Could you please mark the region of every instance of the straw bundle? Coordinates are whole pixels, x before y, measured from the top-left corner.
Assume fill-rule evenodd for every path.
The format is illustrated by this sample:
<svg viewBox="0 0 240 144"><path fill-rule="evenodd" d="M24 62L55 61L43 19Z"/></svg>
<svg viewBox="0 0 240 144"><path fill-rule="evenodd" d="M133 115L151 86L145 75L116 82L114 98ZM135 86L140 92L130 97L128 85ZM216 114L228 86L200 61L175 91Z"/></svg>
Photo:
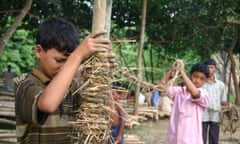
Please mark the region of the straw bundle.
<svg viewBox="0 0 240 144"><path fill-rule="evenodd" d="M84 144L97 144L101 143L103 144L107 143L110 138L110 123L109 110L110 102L109 97L110 93L109 86L108 71L105 69L108 69L108 65L106 65L107 61L103 54L99 54L91 58L84 63L84 67L81 74L84 78L83 82L83 86L78 92L81 96L80 104L80 108L76 112L75 121L70 123L74 124L73 138L75 143Z"/></svg>

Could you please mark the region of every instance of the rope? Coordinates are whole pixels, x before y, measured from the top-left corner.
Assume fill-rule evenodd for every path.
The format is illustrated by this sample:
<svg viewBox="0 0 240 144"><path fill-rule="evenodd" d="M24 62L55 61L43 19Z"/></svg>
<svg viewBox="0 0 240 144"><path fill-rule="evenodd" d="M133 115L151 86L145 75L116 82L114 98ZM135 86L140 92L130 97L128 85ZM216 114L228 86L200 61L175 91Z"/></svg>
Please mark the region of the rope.
<svg viewBox="0 0 240 144"><path fill-rule="evenodd" d="M181 61L183 60L179 60L179 59L175 61L173 65L173 70L171 74L172 78L169 80L165 86L165 87L167 86L174 87L172 86L178 82L176 81L179 81L181 77L179 69L181 68L181 64L182 62Z"/></svg>
<svg viewBox="0 0 240 144"><path fill-rule="evenodd" d="M230 106L223 107L221 111L220 110L221 114L221 125L224 132L230 132L231 134L236 132L237 129L240 128L240 108L235 105L231 104L228 105Z"/></svg>

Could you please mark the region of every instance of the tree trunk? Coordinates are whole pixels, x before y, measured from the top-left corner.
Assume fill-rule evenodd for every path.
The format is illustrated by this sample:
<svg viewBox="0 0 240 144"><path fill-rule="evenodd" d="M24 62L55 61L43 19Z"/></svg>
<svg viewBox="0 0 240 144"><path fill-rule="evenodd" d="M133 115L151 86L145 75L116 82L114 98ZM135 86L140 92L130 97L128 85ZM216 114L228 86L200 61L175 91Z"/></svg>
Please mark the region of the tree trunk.
<svg viewBox="0 0 240 144"><path fill-rule="evenodd" d="M15 31L20 23L26 15L30 9L32 4L32 0L27 0L24 7L17 17L16 18L15 20L9 29L8 28L6 32L3 36L0 41L0 55L1 55L6 44L9 39Z"/></svg>
<svg viewBox="0 0 240 144"><path fill-rule="evenodd" d="M150 59L150 67L153 68L154 68L153 61L153 51L152 47L150 47L150 51L149 55ZM153 69L151 69L150 74L152 84L153 82L154 84L154 78Z"/></svg>
<svg viewBox="0 0 240 144"><path fill-rule="evenodd" d="M142 79L142 75L141 66L143 50L144 42L144 34L145 30L146 16L147 4L147 0L143 0L142 18L141 31L140 42L138 51L137 68L137 77L139 81L143 80ZM135 98L136 96L134 110L134 114L137 114L138 112L138 101L140 93L140 82L138 82L137 81L136 89Z"/></svg>
<svg viewBox="0 0 240 144"><path fill-rule="evenodd" d="M150 79L148 78L148 73L147 73L147 64L146 64L146 60L145 61L144 52L143 51L142 58L143 58L143 67L144 67L144 79L147 81ZM144 50L143 50L144 51ZM143 69L142 69L143 70Z"/></svg>
<svg viewBox="0 0 240 144"><path fill-rule="evenodd" d="M238 71L240 69L240 51L238 55L239 59L238 61L239 61L239 68L238 68ZM239 76L239 79L238 80L239 80L238 89L239 89L239 91L240 91L240 74L238 75ZM240 92L239 93L240 93Z"/></svg>
<svg viewBox="0 0 240 144"><path fill-rule="evenodd" d="M231 63L231 71L233 79L235 89L236 99L236 105L240 106L240 95L239 86L237 78L236 69L236 65L233 55L233 50L235 47L237 43L238 39L238 30L237 27L231 44L232 45L228 48L228 52Z"/></svg>

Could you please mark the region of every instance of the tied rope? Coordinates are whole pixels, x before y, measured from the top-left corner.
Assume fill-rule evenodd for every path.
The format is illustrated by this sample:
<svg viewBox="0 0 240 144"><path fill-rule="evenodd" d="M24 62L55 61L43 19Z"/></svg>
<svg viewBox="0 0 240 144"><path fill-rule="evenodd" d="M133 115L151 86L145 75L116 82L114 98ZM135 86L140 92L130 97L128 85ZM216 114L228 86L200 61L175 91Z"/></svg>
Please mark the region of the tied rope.
<svg viewBox="0 0 240 144"><path fill-rule="evenodd" d="M225 106L221 109L223 110L217 110L211 109L211 111L213 111L220 112L221 114L221 119L220 123L223 131L226 132L230 132L231 134L235 133L238 128L240 128L240 108L235 105L230 103L228 106Z"/></svg>

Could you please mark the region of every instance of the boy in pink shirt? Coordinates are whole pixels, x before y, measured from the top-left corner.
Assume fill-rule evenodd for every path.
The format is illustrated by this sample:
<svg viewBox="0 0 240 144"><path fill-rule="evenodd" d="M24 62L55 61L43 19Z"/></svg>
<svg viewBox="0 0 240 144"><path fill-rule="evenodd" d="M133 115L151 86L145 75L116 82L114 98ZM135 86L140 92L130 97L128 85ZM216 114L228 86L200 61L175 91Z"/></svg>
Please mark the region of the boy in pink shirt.
<svg viewBox="0 0 240 144"><path fill-rule="evenodd" d="M200 88L205 82L209 74L209 70L206 64L198 63L193 65L190 73L190 77L185 73L184 64L182 60L177 60L169 71L162 79L158 84L166 84L170 80L171 76L174 71L178 70L185 85L186 86L179 86L167 87L164 93L168 97L173 100L173 106L170 118L167 137L167 144L203 144L202 135L202 121L203 113L207 107L209 103L208 94L206 90Z"/></svg>

